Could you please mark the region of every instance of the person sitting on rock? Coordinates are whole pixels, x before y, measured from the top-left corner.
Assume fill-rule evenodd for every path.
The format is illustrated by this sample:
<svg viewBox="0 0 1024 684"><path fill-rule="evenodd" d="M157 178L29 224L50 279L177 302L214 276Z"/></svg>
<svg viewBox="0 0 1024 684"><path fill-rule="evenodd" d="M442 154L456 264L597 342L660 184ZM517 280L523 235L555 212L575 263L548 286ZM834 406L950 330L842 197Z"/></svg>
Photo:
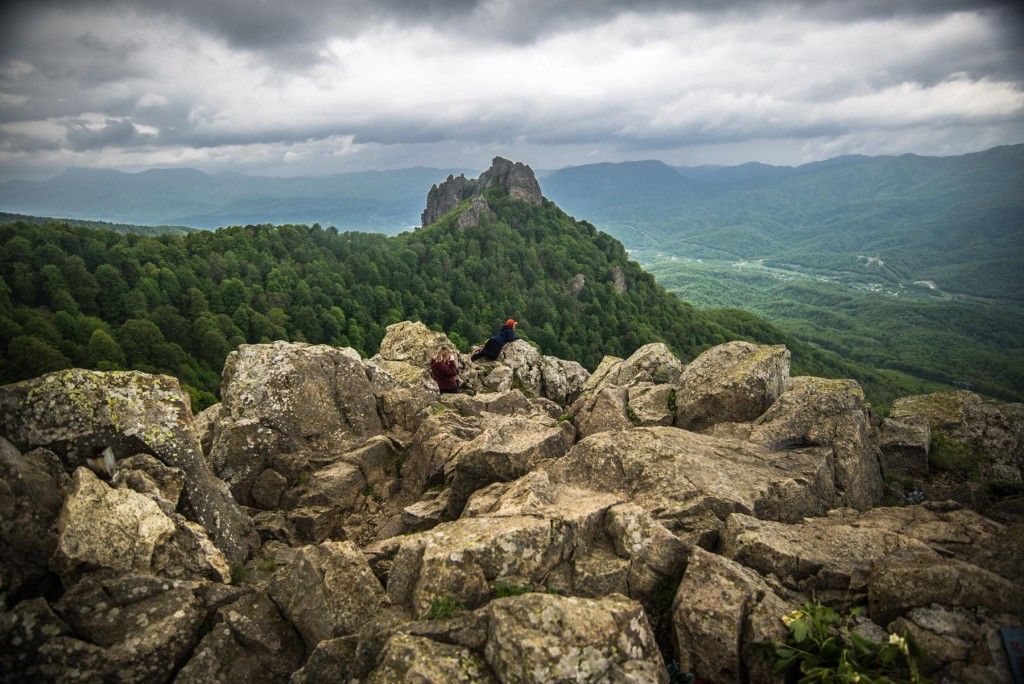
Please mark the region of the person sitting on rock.
<svg viewBox="0 0 1024 684"><path fill-rule="evenodd" d="M457 393L459 389L458 371L456 365L454 352L449 346L441 346L431 359L430 367L432 376L437 383L441 393Z"/></svg>
<svg viewBox="0 0 1024 684"><path fill-rule="evenodd" d="M505 345L518 339L515 332L517 321L510 318L505 323L503 327L487 340L483 347L475 349L471 357L471 361L476 361L482 357L493 361L497 360L500 353Z"/></svg>

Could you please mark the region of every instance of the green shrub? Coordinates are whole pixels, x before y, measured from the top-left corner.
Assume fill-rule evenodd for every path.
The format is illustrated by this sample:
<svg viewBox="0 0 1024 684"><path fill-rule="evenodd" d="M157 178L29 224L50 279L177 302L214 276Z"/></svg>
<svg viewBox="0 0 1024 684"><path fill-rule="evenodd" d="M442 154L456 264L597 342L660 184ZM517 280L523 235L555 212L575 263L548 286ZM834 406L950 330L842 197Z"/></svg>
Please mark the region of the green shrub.
<svg viewBox="0 0 1024 684"><path fill-rule="evenodd" d="M782 617L789 633L784 643L761 645L762 653L772 661L775 673L785 675L787 681L797 681L801 683L844 684L855 682L885 684L917 683L927 681L920 675L917 664L922 653L907 635L891 634L886 642L875 642L852 630L851 623L861 609L853 608L846 617L818 603L806 603L803 607Z"/></svg>
<svg viewBox="0 0 1024 684"><path fill-rule="evenodd" d="M937 432L933 437L929 457L929 462L932 467L937 470L956 472L969 476L975 474L977 470L977 464L972 453L960 440Z"/></svg>
<svg viewBox="0 0 1024 684"><path fill-rule="evenodd" d="M449 618L462 611L463 607L457 599L447 594L442 594L434 599L425 617L427 620L444 619Z"/></svg>
<svg viewBox="0 0 1024 684"><path fill-rule="evenodd" d="M521 595L530 592L529 588L525 586L499 580L495 582L493 589L493 594L495 598L501 598Z"/></svg>

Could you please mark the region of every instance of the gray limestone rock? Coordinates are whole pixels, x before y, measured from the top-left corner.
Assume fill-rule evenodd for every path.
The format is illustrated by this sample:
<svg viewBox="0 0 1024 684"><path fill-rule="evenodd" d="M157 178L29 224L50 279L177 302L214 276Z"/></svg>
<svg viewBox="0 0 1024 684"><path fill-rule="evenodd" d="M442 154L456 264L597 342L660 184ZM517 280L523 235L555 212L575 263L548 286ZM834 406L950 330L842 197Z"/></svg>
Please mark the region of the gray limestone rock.
<svg viewBox="0 0 1024 684"><path fill-rule="evenodd" d="M222 481L216 478L205 461L194 427L188 401L175 378L135 372L101 372L73 369L52 373L35 379L0 387L0 431L22 450L43 446L57 453L70 473L103 448L111 447L118 459L141 453L151 454L167 466L180 469L184 475L183 502L185 515L201 524L224 554L235 563L244 560L258 542L250 519L240 510Z"/></svg>
<svg viewBox="0 0 1024 684"><path fill-rule="evenodd" d="M384 607L387 601L384 591L373 574L362 553L352 543L327 541L315 546L300 547L291 562L276 572L270 580L269 594L285 616L299 631L309 651L321 641L352 634Z"/></svg>
<svg viewBox="0 0 1024 684"><path fill-rule="evenodd" d="M762 346L736 341L714 347L704 352L690 363L682 373L676 400L677 413L676 425L685 429L699 431L718 423L751 421L765 412L784 391L789 375L789 351L783 346Z"/></svg>
<svg viewBox="0 0 1024 684"><path fill-rule="evenodd" d="M222 383L222 410L210 455L215 470L230 486L239 503L252 504L252 486L257 477L279 456L306 452L315 456L344 452L362 444L367 438L381 433L382 427L373 390L361 363L342 350L324 345L277 342L263 345L242 345L226 359Z"/></svg>

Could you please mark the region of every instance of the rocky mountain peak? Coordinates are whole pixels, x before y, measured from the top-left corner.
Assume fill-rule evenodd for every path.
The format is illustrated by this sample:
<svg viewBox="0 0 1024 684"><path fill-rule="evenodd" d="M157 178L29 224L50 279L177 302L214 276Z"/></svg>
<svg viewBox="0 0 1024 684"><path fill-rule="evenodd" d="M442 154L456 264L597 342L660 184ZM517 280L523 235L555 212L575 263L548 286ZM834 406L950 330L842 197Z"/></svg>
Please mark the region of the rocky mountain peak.
<svg viewBox="0 0 1024 684"><path fill-rule="evenodd" d="M496 185L505 188L511 197L534 204L540 204L543 198L539 184L532 169L522 162L514 162L501 157L495 157L489 169L485 171L476 179L467 179L463 173L458 176L451 175L439 185L433 185L428 193L426 207L421 216L422 223L424 227L433 223L464 200L482 192L486 188Z"/></svg>

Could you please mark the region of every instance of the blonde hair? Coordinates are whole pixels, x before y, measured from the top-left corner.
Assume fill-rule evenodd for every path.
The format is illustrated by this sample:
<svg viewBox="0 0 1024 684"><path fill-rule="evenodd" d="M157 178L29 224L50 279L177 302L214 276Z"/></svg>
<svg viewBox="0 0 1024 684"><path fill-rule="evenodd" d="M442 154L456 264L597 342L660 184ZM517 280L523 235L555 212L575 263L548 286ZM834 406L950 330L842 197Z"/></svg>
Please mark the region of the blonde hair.
<svg viewBox="0 0 1024 684"><path fill-rule="evenodd" d="M432 358L433 361L445 361L454 359L454 352L448 345L443 345L437 349L437 350Z"/></svg>

